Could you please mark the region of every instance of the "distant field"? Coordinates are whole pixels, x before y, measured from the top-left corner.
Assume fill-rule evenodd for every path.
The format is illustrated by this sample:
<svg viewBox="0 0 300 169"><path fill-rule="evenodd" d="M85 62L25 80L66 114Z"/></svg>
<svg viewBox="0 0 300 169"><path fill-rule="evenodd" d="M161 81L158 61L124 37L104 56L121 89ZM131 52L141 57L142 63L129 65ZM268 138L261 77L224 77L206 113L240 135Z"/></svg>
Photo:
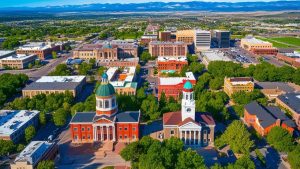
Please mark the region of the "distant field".
<svg viewBox="0 0 300 169"><path fill-rule="evenodd" d="M300 38L292 37L278 37L270 38L260 37L256 37L259 39L273 43L273 46L279 48L300 48Z"/></svg>
<svg viewBox="0 0 300 169"><path fill-rule="evenodd" d="M240 39L244 37L243 35L231 35L231 39Z"/></svg>

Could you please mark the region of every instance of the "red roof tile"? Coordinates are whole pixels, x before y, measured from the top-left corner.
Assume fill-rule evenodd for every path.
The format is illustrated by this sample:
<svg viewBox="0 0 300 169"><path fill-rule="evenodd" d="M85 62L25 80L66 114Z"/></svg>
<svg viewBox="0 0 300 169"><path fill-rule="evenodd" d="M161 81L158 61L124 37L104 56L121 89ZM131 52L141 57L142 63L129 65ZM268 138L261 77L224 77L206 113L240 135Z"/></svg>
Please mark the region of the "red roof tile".
<svg viewBox="0 0 300 169"><path fill-rule="evenodd" d="M206 113L201 113L200 116L203 121L208 125L215 125L215 122L211 115L210 115Z"/></svg>
<svg viewBox="0 0 300 169"><path fill-rule="evenodd" d="M165 113L163 116L163 124L166 125L178 125L181 121L181 111L177 111L179 112L173 112Z"/></svg>

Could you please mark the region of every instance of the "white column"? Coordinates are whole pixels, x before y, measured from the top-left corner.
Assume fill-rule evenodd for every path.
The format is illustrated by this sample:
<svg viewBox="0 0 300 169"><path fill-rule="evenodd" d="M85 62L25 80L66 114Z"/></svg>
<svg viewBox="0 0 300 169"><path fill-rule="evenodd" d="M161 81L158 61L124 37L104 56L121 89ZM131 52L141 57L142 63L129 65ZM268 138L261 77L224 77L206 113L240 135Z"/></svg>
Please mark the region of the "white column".
<svg viewBox="0 0 300 169"><path fill-rule="evenodd" d="M94 125L93 130L93 140L96 141L96 135L97 137L96 132L96 127Z"/></svg>
<svg viewBox="0 0 300 169"><path fill-rule="evenodd" d="M105 126L107 127L107 140L109 141L110 140L109 131L109 126Z"/></svg>
<svg viewBox="0 0 300 169"><path fill-rule="evenodd" d="M117 140L116 139L115 132L116 132L115 127L114 125L112 131L113 129L112 133L113 131L113 141Z"/></svg>
<svg viewBox="0 0 300 169"><path fill-rule="evenodd" d="M189 145L191 145L191 130L189 130Z"/></svg>
<svg viewBox="0 0 300 169"><path fill-rule="evenodd" d="M199 129L198 134L198 145L201 146L201 131Z"/></svg>
<svg viewBox="0 0 300 169"><path fill-rule="evenodd" d="M196 145L196 130L193 130L194 135L193 140L193 145Z"/></svg>
<svg viewBox="0 0 300 169"><path fill-rule="evenodd" d="M183 131L179 130L180 134L180 140L182 140L182 132Z"/></svg>
<svg viewBox="0 0 300 169"><path fill-rule="evenodd" d="M184 130L185 134L185 139L184 143L186 144L186 140L187 136L186 132L188 131Z"/></svg>
<svg viewBox="0 0 300 169"><path fill-rule="evenodd" d="M103 133L104 129L103 126L100 126L101 132L101 141L103 141L103 135L104 137Z"/></svg>

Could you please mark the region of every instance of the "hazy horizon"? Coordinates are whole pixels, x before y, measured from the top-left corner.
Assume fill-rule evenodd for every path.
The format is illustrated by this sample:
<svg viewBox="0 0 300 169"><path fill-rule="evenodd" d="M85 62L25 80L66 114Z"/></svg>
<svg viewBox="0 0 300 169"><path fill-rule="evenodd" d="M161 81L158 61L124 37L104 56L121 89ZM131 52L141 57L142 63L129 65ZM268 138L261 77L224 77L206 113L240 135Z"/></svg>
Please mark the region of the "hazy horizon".
<svg viewBox="0 0 300 169"><path fill-rule="evenodd" d="M196 1L217 2L228 2L228 0L137 0L109 0L62 0L13 0L7 1L5 0L5 2L0 2L0 7L38 7L53 6L74 5L94 4L97 3L101 4L104 3L124 3L122 4L130 3L134 3L155 2L183 2ZM281 0L232 0L229 2L254 2L258 1L262 2L279 1ZM289 0L284 0L287 1Z"/></svg>

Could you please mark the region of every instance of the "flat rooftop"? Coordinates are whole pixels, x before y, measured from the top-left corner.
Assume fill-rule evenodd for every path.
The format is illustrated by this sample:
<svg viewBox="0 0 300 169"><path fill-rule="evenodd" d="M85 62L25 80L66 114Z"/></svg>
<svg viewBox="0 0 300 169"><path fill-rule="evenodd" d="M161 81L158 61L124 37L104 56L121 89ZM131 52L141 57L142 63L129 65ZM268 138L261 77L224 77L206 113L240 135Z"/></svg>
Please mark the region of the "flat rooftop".
<svg viewBox="0 0 300 169"><path fill-rule="evenodd" d="M257 39L254 37L248 37L241 39L251 44L273 44L269 42L268 42L258 39Z"/></svg>
<svg viewBox="0 0 300 169"><path fill-rule="evenodd" d="M18 54L10 56L0 59L3 60L19 60L20 61L25 60L32 57L37 56L34 54L30 55L22 54Z"/></svg>
<svg viewBox="0 0 300 169"><path fill-rule="evenodd" d="M36 81L36 82L40 83L38 82L49 82L47 83L56 82L64 83L71 82L82 82L80 81L84 80L85 76L42 76L41 78Z"/></svg>
<svg viewBox="0 0 300 169"><path fill-rule="evenodd" d="M287 93L290 93L295 91L295 88L294 87L289 85L289 83L283 82L256 82L255 84L257 85L255 86L261 89L278 89L283 91Z"/></svg>
<svg viewBox="0 0 300 169"><path fill-rule="evenodd" d="M175 57L177 56L171 57L169 57L159 56L157 60L160 62L176 61L185 62L187 62L187 57L185 56L181 56Z"/></svg>
<svg viewBox="0 0 300 169"><path fill-rule="evenodd" d="M14 162L26 162L32 165L36 165L37 162L39 162L43 155L51 149L56 143L52 142L52 143L45 141L31 141L26 147L16 158Z"/></svg>
<svg viewBox="0 0 300 169"><path fill-rule="evenodd" d="M0 136L9 136L12 134L34 117L39 114L39 111L33 110L34 111L24 110L0 110Z"/></svg>
<svg viewBox="0 0 300 169"><path fill-rule="evenodd" d="M172 42L158 41L151 41L150 44L153 45L184 45L185 43L180 41Z"/></svg>
<svg viewBox="0 0 300 169"><path fill-rule="evenodd" d="M210 34L212 32L205 30L197 29L196 28L195 33L201 33Z"/></svg>
<svg viewBox="0 0 300 169"><path fill-rule="evenodd" d="M11 53L11 55L15 53L15 51L11 50L0 50L0 58L3 56L10 55Z"/></svg>
<svg viewBox="0 0 300 169"><path fill-rule="evenodd" d="M159 84L162 85L176 85L181 83L185 80L196 80L192 72L186 72L186 77L163 77L159 78Z"/></svg>
<svg viewBox="0 0 300 169"><path fill-rule="evenodd" d="M43 42L30 42L32 43L28 43L24 45L19 47L18 50L44 50L52 47L51 46L49 43Z"/></svg>
<svg viewBox="0 0 300 169"><path fill-rule="evenodd" d="M133 82L135 75L136 67L127 67L123 68L122 72L118 72L119 68L117 67L110 67L107 71L108 79L113 86L116 87L126 87L126 84ZM123 79L124 80L120 80L120 78ZM122 78L121 77L122 75Z"/></svg>
<svg viewBox="0 0 300 169"><path fill-rule="evenodd" d="M204 56L205 57L210 61L231 61L231 59L226 56L223 52L216 50L206 50L208 51L203 51L202 53Z"/></svg>

